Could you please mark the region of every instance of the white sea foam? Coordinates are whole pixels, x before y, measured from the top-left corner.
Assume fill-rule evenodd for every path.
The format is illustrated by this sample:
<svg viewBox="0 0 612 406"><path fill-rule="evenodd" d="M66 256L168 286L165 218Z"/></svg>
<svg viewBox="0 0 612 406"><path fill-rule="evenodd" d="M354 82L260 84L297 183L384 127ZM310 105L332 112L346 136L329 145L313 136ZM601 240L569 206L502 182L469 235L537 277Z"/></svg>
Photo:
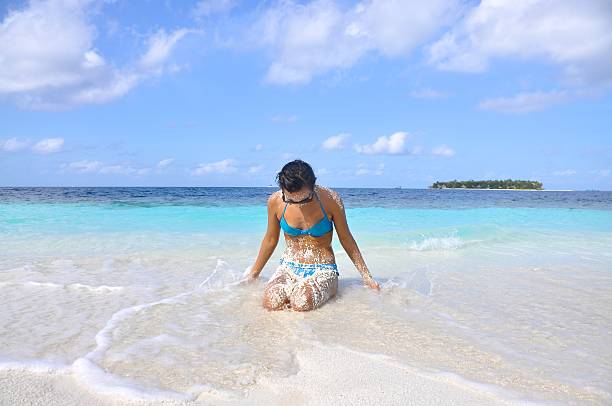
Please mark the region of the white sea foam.
<svg viewBox="0 0 612 406"><path fill-rule="evenodd" d="M74 361L72 365L76 378L84 384L99 392L136 400L158 400L169 399L192 400L198 395L193 393L181 393L173 391L166 391L153 388L144 388L137 382L106 372L96 364L112 344L112 332L125 320L141 311L158 305L182 303L182 299L202 290L212 291L211 280L223 267L227 266L227 262L217 258L217 264L213 272L194 289L189 291L149 303L141 304L122 309L113 314L106 324L95 336L96 347L88 353ZM168 340L173 338L167 335L160 335L153 340ZM220 289L226 289L241 282L239 281L221 286Z"/></svg>
<svg viewBox="0 0 612 406"><path fill-rule="evenodd" d="M185 303L187 297L199 292L206 293L218 290L228 289L241 282L234 279L229 284L222 276L216 284L214 279L228 266L227 262L218 258L216 266L210 274L194 289L155 301L124 308L114 313L94 338L96 345L93 349L70 364L55 363L43 360L35 360L0 358L0 370L26 371L36 373L70 373L85 386L101 394L132 400L161 401L166 400L193 400L203 392L217 396L230 397L236 395L228 391L203 384L194 385L183 392L162 389L142 384L141 382L111 373L106 371L97 364L113 343L113 332L120 324L141 311L163 304L169 305ZM0 286L27 287L61 289L99 293L116 292L123 290L121 286L101 285L97 286L80 283L73 283L65 285L49 282L27 281L25 282L1 282ZM180 347L186 344L183 339L165 333L141 340L126 351L137 352L139 347L163 344L172 344ZM54 261L53 265L67 265L66 261Z"/></svg>
<svg viewBox="0 0 612 406"><path fill-rule="evenodd" d="M80 283L73 283L65 285L51 282L26 281L24 282L0 282L0 287L7 286L15 286L39 288L78 290L99 293L105 293L118 292L124 290L124 286L117 286L101 285L97 286Z"/></svg>
<svg viewBox="0 0 612 406"><path fill-rule="evenodd" d="M410 290L424 296L430 296L432 289L432 284L424 269L417 269L408 276L394 277L388 279L380 284L384 292L392 293L393 292L398 291L403 295L405 290Z"/></svg>
<svg viewBox="0 0 612 406"><path fill-rule="evenodd" d="M408 249L416 251L434 251L455 250L461 248L466 245L466 242L459 237L455 236L449 236L445 237L426 237L419 241L410 241L407 245Z"/></svg>
<svg viewBox="0 0 612 406"><path fill-rule="evenodd" d="M93 292L116 292L124 290L124 287L120 286L112 286L104 285L94 286L85 284L77 283L73 283L65 286L69 289L78 289L85 290Z"/></svg>
<svg viewBox="0 0 612 406"><path fill-rule="evenodd" d="M131 400L161 401L168 400L192 400L196 397L192 394L187 394L149 387L145 387L140 383L133 380L115 375L105 371L93 362L85 358L80 358L72 364L72 371L80 382L97 392L114 398L118 397Z"/></svg>
<svg viewBox="0 0 612 406"><path fill-rule="evenodd" d="M28 281L24 283L22 283L26 286L36 287L49 288L64 288L64 286L63 285L49 282L44 282Z"/></svg>

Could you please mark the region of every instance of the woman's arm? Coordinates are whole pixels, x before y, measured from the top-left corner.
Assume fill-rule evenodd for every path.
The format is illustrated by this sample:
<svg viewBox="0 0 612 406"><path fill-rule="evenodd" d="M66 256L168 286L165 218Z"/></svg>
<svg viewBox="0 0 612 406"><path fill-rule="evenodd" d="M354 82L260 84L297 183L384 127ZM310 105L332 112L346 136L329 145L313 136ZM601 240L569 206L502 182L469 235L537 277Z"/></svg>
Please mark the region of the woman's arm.
<svg viewBox="0 0 612 406"><path fill-rule="evenodd" d="M379 290L380 288L379 284L373 279L363 258L358 246L349 229L347 222L344 206L342 200L338 194L334 191L329 190L332 200L334 200L336 204L331 205L333 218L334 223L338 237L343 248L361 275L366 285L373 289Z"/></svg>
<svg viewBox="0 0 612 406"><path fill-rule="evenodd" d="M276 217L276 207L277 207L280 194L277 191L268 198L267 206L268 216L268 221L267 230L262 240L257 258L255 262L246 276L247 280L253 280L257 278L265 265L274 251L278 243L280 232L280 228L278 220Z"/></svg>

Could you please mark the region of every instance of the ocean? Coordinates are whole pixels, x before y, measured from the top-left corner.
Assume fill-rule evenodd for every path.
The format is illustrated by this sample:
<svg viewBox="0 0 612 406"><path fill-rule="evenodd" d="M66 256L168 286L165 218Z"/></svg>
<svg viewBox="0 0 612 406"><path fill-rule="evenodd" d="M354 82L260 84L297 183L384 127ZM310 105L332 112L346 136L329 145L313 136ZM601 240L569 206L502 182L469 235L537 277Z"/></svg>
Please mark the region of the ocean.
<svg viewBox="0 0 612 406"><path fill-rule="evenodd" d="M334 235L333 246L340 274L337 296L314 312L267 312L261 305L264 283L275 270L285 245L283 236L258 281L249 285L237 284L246 268L254 262L266 227L266 199L276 188L200 187L16 188L0 187L0 369L22 368L43 373L70 373L94 392L147 400L194 400L205 394L239 399L262 379L282 379L295 374L301 369L295 352L306 346L347 349L372 357L380 357L432 375L448 377L509 401L560 404L612 404L612 192L586 191L521 191L335 188L344 201L348 223L373 276L382 286L379 294L363 286L359 274Z"/></svg>

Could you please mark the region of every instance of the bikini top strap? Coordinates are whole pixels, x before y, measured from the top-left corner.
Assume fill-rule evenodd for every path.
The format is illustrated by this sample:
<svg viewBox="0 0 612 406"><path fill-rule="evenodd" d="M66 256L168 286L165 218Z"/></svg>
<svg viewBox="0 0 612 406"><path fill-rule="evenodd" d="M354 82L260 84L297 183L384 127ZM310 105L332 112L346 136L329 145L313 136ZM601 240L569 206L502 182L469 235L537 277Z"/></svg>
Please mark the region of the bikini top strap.
<svg viewBox="0 0 612 406"><path fill-rule="evenodd" d="M288 202L285 203L287 204L285 204L283 212L281 218L283 218L288 204Z"/></svg>
<svg viewBox="0 0 612 406"><path fill-rule="evenodd" d="M325 210L319 197L318 193L315 192L315 194L320 205L324 215L325 215L325 219L327 219L328 220L326 211Z"/></svg>

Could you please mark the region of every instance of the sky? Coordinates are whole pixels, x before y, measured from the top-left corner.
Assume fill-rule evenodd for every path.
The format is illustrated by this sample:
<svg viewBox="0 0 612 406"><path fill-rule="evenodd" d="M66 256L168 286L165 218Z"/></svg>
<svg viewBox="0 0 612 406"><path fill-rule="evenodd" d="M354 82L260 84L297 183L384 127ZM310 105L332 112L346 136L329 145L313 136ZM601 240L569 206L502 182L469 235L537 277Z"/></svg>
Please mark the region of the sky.
<svg viewBox="0 0 612 406"><path fill-rule="evenodd" d="M299 157L313 166L319 184L334 187L389 187L426 188L435 181L479 179L525 179L542 181L546 189L612 190L612 2L608 0L494 0L472 1L449 0L281 1L213 0L189 1L153 0L0 0L0 186L271 186L283 164Z"/></svg>

